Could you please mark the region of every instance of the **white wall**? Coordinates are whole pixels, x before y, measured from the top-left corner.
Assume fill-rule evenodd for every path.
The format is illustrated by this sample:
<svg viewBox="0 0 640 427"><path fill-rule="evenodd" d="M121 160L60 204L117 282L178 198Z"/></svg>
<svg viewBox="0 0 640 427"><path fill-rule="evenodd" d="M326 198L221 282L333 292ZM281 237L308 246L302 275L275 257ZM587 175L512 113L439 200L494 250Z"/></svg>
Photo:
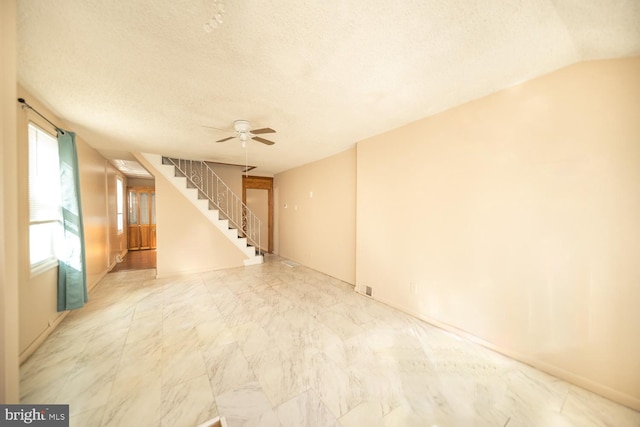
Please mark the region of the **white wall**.
<svg viewBox="0 0 640 427"><path fill-rule="evenodd" d="M640 189L640 58L581 63L364 141L357 146L357 289L371 285L374 297L441 326L464 332L491 347L640 410Z"/></svg>

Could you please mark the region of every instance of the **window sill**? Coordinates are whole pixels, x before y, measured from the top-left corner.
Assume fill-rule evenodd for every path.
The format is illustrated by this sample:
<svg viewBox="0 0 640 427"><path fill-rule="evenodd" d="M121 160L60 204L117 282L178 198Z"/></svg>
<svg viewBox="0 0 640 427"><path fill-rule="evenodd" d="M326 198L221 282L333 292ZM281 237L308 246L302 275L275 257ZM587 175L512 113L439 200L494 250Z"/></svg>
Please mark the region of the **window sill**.
<svg viewBox="0 0 640 427"><path fill-rule="evenodd" d="M42 274L54 268L58 268L58 260L54 258L51 258L32 265L31 264L30 278L32 278Z"/></svg>

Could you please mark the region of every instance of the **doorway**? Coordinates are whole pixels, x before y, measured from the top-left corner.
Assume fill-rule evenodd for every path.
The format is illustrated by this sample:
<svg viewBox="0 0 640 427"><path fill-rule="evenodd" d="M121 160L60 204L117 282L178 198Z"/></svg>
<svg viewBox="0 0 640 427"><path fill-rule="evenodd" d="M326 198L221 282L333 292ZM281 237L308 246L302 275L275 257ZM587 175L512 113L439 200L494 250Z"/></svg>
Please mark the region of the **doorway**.
<svg viewBox="0 0 640 427"><path fill-rule="evenodd" d="M247 176L242 176L242 201L249 209L255 212L260 219L264 219L264 214L266 213L266 222L267 228L266 233L261 233L261 235L265 235L268 243L266 252L273 253L273 212L274 208L273 197L273 178L269 177ZM259 249L264 252L264 247ZM264 220L262 226L264 230Z"/></svg>
<svg viewBox="0 0 640 427"><path fill-rule="evenodd" d="M118 262L110 272L112 273L129 270L136 270L155 269L157 265L156 262L156 249L150 249L148 250L140 250L128 252L124 257L121 262Z"/></svg>
<svg viewBox="0 0 640 427"><path fill-rule="evenodd" d="M155 189L151 187L128 187L127 192L128 214L128 250L132 251L150 249L156 249L156 221L155 198Z"/></svg>

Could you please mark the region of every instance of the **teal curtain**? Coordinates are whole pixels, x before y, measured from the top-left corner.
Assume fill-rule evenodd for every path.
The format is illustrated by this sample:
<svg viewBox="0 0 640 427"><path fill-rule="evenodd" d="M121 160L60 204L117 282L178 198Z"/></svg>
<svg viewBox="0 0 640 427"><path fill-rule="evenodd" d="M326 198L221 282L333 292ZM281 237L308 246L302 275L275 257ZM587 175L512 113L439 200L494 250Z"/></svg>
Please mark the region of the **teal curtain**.
<svg viewBox="0 0 640 427"><path fill-rule="evenodd" d="M60 166L60 178L62 198L63 239L59 256L58 287L58 303L57 310L62 311L80 308L88 301L86 274L86 265L83 222L80 195L79 175L77 149L74 132L58 130L57 136Z"/></svg>

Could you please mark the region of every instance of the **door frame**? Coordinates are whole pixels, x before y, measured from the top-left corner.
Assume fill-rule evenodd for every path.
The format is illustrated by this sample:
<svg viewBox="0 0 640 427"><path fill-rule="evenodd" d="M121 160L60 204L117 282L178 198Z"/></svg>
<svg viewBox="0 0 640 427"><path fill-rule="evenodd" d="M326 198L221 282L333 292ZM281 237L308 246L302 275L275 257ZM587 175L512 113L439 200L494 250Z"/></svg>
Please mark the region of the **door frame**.
<svg viewBox="0 0 640 427"><path fill-rule="evenodd" d="M152 222L152 212L155 208L155 204L154 200L155 190L155 186L139 186L135 185L126 187L126 202L127 244L127 250L137 250L156 249L156 234L157 230L156 223ZM140 197L140 193L146 193L150 195L149 204L149 229L148 234L149 246L142 247L142 234L140 220L141 222ZM130 192L135 192L137 201L136 206L138 223L135 231L137 234L138 244L138 248L130 248L131 236L131 224L129 223L130 201Z"/></svg>
<svg viewBox="0 0 640 427"><path fill-rule="evenodd" d="M268 190L268 244L267 253L273 253L273 232L274 212L273 189L273 177L250 176L242 175L242 202L246 205L246 190L249 189Z"/></svg>

